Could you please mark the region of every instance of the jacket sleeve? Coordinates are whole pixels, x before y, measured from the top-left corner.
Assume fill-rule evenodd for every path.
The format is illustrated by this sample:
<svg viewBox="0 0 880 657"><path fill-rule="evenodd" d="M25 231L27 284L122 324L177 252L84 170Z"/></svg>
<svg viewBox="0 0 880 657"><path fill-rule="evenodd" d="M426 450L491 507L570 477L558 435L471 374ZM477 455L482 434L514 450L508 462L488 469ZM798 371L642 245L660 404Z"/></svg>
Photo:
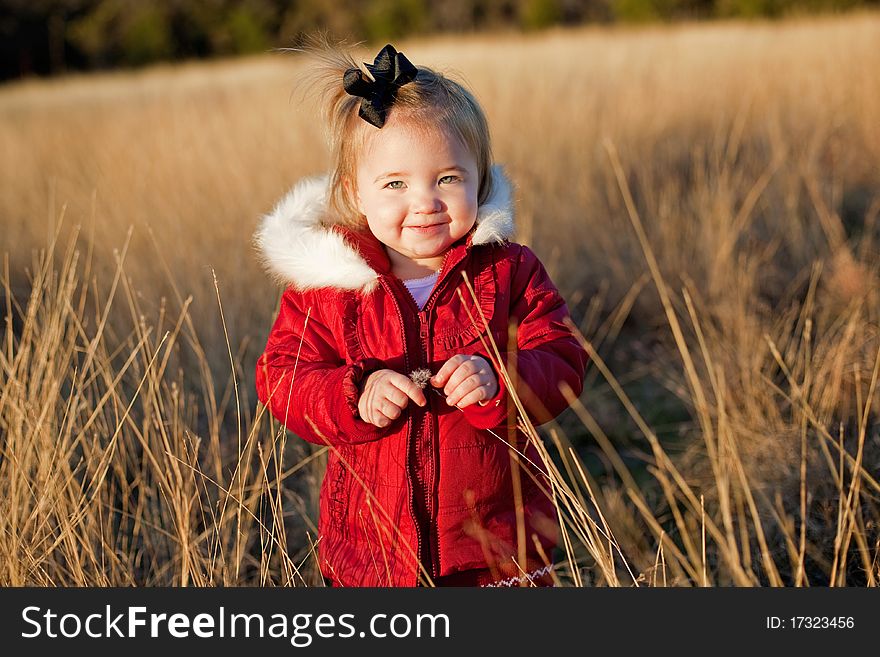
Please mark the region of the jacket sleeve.
<svg viewBox="0 0 880 657"><path fill-rule="evenodd" d="M331 329L323 323L311 293L301 293L289 288L283 295L278 316L269 335L265 351L258 360L256 368L256 386L258 398L280 422L303 439L320 445L356 444L380 439L398 428L396 421L382 429L362 420L358 415L359 384L370 372L382 367L381 360L367 359L348 364L339 356Z"/></svg>
<svg viewBox="0 0 880 657"><path fill-rule="evenodd" d="M567 306L540 261L530 249L522 245L519 252L513 251L510 320L517 323L516 353L502 352L503 364L510 374L515 362L517 392L531 421L537 426L557 417L569 404L559 388L563 382L569 386L575 396L579 396L582 390L588 355L563 320L569 316ZM473 404L463 409L468 421L475 427L485 429L499 425L507 420L508 407L507 390L502 376L496 372L499 388L494 398L482 405ZM495 359L486 357L491 362Z"/></svg>

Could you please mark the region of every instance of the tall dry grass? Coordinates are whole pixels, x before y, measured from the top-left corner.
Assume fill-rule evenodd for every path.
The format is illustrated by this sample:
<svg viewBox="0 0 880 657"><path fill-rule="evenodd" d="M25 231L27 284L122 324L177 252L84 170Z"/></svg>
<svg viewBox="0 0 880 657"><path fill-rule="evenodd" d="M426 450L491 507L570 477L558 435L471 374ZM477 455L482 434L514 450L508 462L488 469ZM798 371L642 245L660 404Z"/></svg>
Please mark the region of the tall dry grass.
<svg viewBox="0 0 880 657"><path fill-rule="evenodd" d="M542 429L545 462L564 523L558 575L564 585L876 585L880 544L878 398L877 216L880 211L880 78L880 17L859 14L835 19L548 33L531 37L459 38L401 44L411 60L463 71L490 114L497 156L516 183L521 241L533 244L571 304L575 325L593 358L585 393L559 421ZM0 214L3 224L5 330L0 365L0 580L5 584L315 584L315 497L323 453L286 436L254 401L252 365L269 330L277 294L258 270L248 242L257 220L297 177L323 170L326 158L310 100L290 91L302 62L288 55L253 60L153 69L148 72L19 84L0 90Z"/></svg>

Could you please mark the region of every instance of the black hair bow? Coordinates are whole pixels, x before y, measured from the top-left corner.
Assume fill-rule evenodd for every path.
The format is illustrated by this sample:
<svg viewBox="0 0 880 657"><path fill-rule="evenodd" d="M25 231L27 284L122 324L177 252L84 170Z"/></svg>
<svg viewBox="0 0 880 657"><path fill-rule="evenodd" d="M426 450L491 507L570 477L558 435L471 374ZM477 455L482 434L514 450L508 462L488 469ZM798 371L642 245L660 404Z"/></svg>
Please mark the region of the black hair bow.
<svg viewBox="0 0 880 657"><path fill-rule="evenodd" d="M378 128L384 127L387 111L393 103L398 89L415 78L418 70L402 53L397 52L393 46L388 44L376 56L373 65L364 63L373 78L371 81L360 68L351 68L346 71L343 78L343 85L346 92L351 95L363 98L360 105L359 116Z"/></svg>

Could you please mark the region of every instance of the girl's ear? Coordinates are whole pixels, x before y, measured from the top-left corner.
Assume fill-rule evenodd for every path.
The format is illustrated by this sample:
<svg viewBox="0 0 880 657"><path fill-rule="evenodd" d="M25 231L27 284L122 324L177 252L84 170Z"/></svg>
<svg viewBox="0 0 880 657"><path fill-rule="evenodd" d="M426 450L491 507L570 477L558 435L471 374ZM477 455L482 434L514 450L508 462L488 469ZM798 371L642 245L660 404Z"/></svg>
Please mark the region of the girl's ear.
<svg viewBox="0 0 880 657"><path fill-rule="evenodd" d="M343 184L346 194L351 201L355 204L356 208L361 215L364 215L360 198L356 186L350 178L346 177L343 180Z"/></svg>

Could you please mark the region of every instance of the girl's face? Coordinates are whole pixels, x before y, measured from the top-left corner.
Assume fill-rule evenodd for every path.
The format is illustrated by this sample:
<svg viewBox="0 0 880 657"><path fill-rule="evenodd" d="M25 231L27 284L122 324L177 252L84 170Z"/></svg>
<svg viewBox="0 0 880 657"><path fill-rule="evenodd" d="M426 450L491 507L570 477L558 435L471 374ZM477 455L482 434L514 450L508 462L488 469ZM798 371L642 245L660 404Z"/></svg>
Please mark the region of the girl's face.
<svg viewBox="0 0 880 657"><path fill-rule="evenodd" d="M385 245L395 272L424 273L424 267L437 270L447 249L471 229L477 219L478 174L476 159L458 140L447 135L442 129L427 130L394 120L393 116L382 128L368 139L360 155L356 175L356 198L359 211L363 214L372 233Z"/></svg>

